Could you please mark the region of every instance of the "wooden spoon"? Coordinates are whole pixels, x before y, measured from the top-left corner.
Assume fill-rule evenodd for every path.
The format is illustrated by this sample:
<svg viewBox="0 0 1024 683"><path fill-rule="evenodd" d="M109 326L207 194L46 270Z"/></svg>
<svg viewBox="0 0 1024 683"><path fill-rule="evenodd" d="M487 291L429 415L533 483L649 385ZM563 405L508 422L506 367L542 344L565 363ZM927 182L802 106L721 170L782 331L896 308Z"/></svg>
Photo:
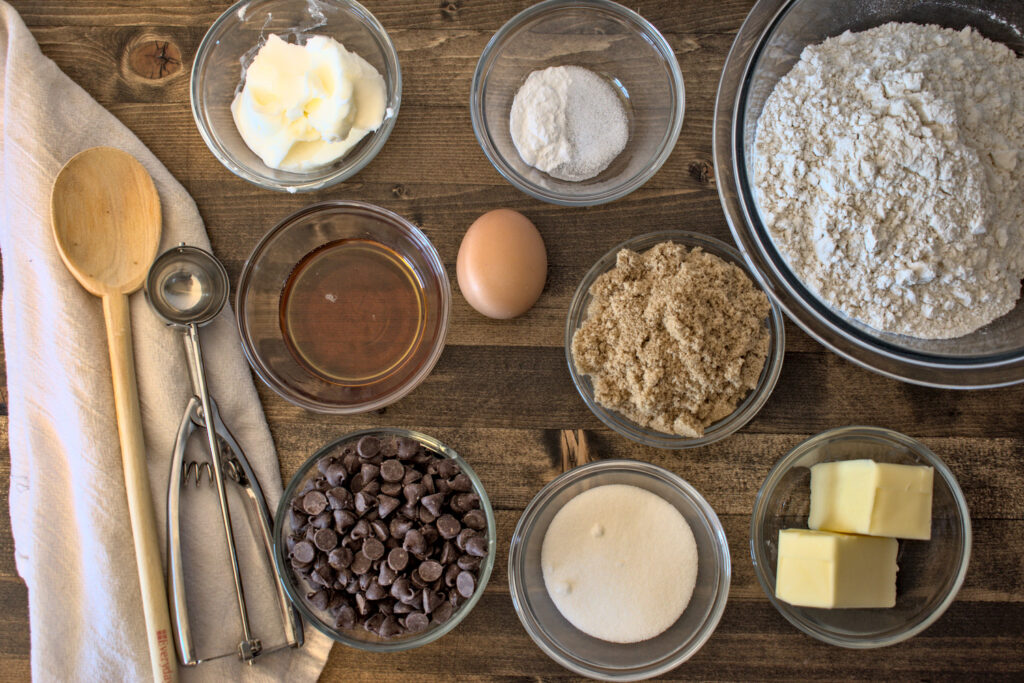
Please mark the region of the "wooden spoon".
<svg viewBox="0 0 1024 683"><path fill-rule="evenodd" d="M91 293L102 298L106 326L122 460L154 681L172 681L177 679L177 661L171 649L170 624L160 551L148 476L132 348L128 295L140 288L157 253L161 232L161 215L159 197L150 175L134 157L118 149L99 147L83 151L69 160L56 178L51 197L51 215L53 231L60 256L75 278Z"/></svg>

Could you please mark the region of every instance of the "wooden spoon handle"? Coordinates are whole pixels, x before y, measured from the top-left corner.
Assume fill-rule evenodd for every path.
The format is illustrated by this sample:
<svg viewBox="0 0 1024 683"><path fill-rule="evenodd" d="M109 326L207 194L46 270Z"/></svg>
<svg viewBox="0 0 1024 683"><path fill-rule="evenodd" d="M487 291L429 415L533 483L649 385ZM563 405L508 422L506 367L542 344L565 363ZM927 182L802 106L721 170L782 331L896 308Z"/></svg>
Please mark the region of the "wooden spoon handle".
<svg viewBox="0 0 1024 683"><path fill-rule="evenodd" d="M173 652L166 590L163 576L159 544L149 481L132 347L128 297L124 294L109 294L103 297L103 306L109 349L116 411L127 497L135 548L152 670L155 682L177 681L177 661Z"/></svg>

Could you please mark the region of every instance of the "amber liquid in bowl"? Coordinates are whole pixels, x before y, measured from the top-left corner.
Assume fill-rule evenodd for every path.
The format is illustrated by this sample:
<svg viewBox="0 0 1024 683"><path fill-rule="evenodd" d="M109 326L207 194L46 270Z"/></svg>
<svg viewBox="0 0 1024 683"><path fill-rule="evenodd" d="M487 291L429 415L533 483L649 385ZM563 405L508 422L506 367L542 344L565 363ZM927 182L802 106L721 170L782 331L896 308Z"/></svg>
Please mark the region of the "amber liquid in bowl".
<svg viewBox="0 0 1024 683"><path fill-rule="evenodd" d="M426 321L426 299L421 280L406 259L389 247L375 241L362 239L345 239L325 244L304 257L291 272L281 293L280 323L286 345L298 363L310 373L331 383L352 386L364 386L386 379L413 357L424 337Z"/></svg>

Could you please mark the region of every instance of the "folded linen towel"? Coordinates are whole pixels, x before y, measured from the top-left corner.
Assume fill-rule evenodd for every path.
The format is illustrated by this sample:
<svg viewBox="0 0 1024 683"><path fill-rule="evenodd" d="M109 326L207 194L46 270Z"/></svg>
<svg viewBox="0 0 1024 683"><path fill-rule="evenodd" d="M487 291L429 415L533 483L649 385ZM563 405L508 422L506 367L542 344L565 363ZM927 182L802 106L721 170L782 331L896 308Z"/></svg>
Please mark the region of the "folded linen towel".
<svg viewBox="0 0 1024 683"><path fill-rule="evenodd" d="M210 249L198 210L188 193L133 134L45 57L15 10L0 0L0 69L4 75L0 95L0 250L3 260L3 330L7 364L11 469L10 507L18 570L29 588L32 672L34 680L148 680L151 676L123 478L101 304L74 280L58 257L50 227L49 201L52 184L63 163L82 149L102 145L124 149L140 160L154 179L163 206L162 250L181 242ZM170 456L180 418L191 393L180 334L158 322L140 292L130 297L133 341L152 494L162 539ZM233 651L242 637L215 493L204 486L184 493L182 528L192 626L200 656ZM222 415L254 466L272 510L282 491L275 450L228 310L201 332L211 388ZM263 655L252 668L231 657L180 671L183 680L316 680L327 657L331 641L307 625L304 648ZM237 513L235 523L254 633L268 648L283 641L274 589L244 515ZM201 439L193 438L191 458L204 461Z"/></svg>

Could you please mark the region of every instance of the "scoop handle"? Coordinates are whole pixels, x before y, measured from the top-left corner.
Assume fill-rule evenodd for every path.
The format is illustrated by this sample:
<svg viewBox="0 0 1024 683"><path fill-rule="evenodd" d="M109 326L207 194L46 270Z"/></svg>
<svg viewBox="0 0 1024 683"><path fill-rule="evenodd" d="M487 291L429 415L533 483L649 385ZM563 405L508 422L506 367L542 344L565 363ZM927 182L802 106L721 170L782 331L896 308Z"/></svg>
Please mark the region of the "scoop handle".
<svg viewBox="0 0 1024 683"><path fill-rule="evenodd" d="M103 296L103 305L110 359L116 412L127 498L139 576L149 652L154 681L165 683L177 680L177 662L173 652L169 614L159 544L149 481L131 338L130 318L127 294L117 293Z"/></svg>

